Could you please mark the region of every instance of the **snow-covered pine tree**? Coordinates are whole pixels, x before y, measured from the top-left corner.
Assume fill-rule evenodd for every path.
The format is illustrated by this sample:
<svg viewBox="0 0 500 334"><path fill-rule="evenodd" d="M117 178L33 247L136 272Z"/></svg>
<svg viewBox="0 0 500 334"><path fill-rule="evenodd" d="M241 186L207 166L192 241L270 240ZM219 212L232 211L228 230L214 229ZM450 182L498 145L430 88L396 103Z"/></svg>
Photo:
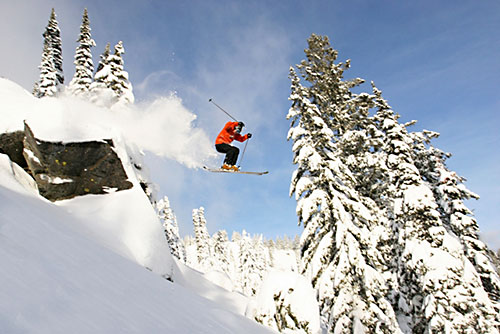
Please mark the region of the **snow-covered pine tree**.
<svg viewBox="0 0 500 334"><path fill-rule="evenodd" d="M231 237L231 241L234 242L236 242L240 240L241 238L241 234L239 232L235 231L234 230Z"/></svg>
<svg viewBox="0 0 500 334"><path fill-rule="evenodd" d="M122 56L125 52L122 40L115 45L114 50L114 54L110 55L108 62L110 66L111 74L108 78L107 83L108 87L112 89L117 100L117 102L124 103L134 103L134 96L132 90L132 84L130 83L128 73L124 69Z"/></svg>
<svg viewBox="0 0 500 334"><path fill-rule="evenodd" d="M269 265L269 257L265 255L267 250L264 246L262 240L262 236L253 238L244 230L241 238L238 242L239 254L239 262L237 270L238 275L236 283L244 294L248 296L254 296L262 282L264 274L267 270Z"/></svg>
<svg viewBox="0 0 500 334"><path fill-rule="evenodd" d="M327 37L313 35L308 40L308 47L305 51L308 60L304 60L297 67L303 79L309 83L307 87L302 85L294 69L290 68L290 78L292 82L290 99L292 103L287 118L292 120L288 138L293 141L294 163L298 166L292 177L290 194L296 194L298 222L304 226L301 241L302 272L307 275L318 292L318 297L323 320L331 333L371 332L376 333L397 333L399 329L391 304L386 298L387 288L383 277L376 267L377 259L382 258L376 249L371 247L370 230L376 222L376 218L355 190L347 186L357 184L354 176L344 163L339 139L357 124L352 114L356 107L351 89L361 83L361 79L343 81L343 72L350 67L349 62L336 64L337 51L331 48Z"/></svg>
<svg viewBox="0 0 500 334"><path fill-rule="evenodd" d="M52 9L48 24L43 34L44 42L41 63L39 67L40 71L40 77L38 82L34 84L33 95L37 97L54 96L62 89L64 81L63 71L62 66L63 62L62 53L62 44L60 36L60 31L56 17L55 10Z"/></svg>
<svg viewBox="0 0 500 334"><path fill-rule="evenodd" d="M110 45L111 44L107 43L103 52L100 56L100 60L94 76L94 79L89 88L91 95L91 101L98 105L105 106L109 107L116 102L115 99L113 90L109 87L108 82L110 81L109 76L111 76L111 66L109 62L110 56Z"/></svg>
<svg viewBox="0 0 500 334"><path fill-rule="evenodd" d="M479 227L471 210L467 208L464 202L470 199L479 199L479 196L468 189L464 186L465 179L447 168L446 160L451 157L451 153L446 153L430 144L433 138L437 138L439 134L435 132L424 130L425 131L411 133L414 140L414 150L416 165L426 182L431 186L438 205L442 221L446 228L459 238L464 248L467 259L473 264L475 269L480 276L483 286L496 308L497 319L500 323L500 278L495 266L493 253L479 237Z"/></svg>
<svg viewBox="0 0 500 334"><path fill-rule="evenodd" d="M39 98L49 96L55 96L58 91L57 78L52 55L52 50L49 41L45 38L44 45L41 63L39 67L40 72L40 76L39 81L35 83L33 91L33 95Z"/></svg>
<svg viewBox="0 0 500 334"><path fill-rule="evenodd" d="M255 298L256 302L250 302L246 310L246 316L254 319L258 322L283 333L317 334L321 332L320 325L319 309L315 290L313 289L309 280L295 272L278 270L268 272Z"/></svg>
<svg viewBox="0 0 500 334"><path fill-rule="evenodd" d="M209 233L208 234L207 223L205 217L204 208L200 207L199 209L194 209L192 214L193 220L195 238L197 254L198 262L198 269L203 272L210 270L213 266L212 256L210 252L211 248L210 241L211 241Z"/></svg>
<svg viewBox="0 0 500 334"><path fill-rule="evenodd" d="M380 91L374 88L377 111L374 117L378 128L385 135L385 143L383 149L387 158L388 186L386 195L393 203L392 212L395 234L395 247L397 262L394 269L399 285L391 287L395 290L394 306L402 330L407 333L497 333L495 326L495 310L484 289L478 274L465 255L463 246L455 236L449 233L442 222L432 190L424 180L417 167L414 159L413 138L408 132L405 125L398 122L398 117L382 97Z"/></svg>
<svg viewBox="0 0 500 334"><path fill-rule="evenodd" d="M184 245L179 235L179 230L177 220L175 215L171 207L167 195L164 198L157 202L157 207L158 215L162 223L167 241L171 251L172 255L186 264L186 253Z"/></svg>
<svg viewBox="0 0 500 334"><path fill-rule="evenodd" d="M231 277L232 271L230 267L231 263L230 255L228 247L229 240L227 232L224 230L219 230L213 237L213 258L215 266L221 271L227 274Z"/></svg>
<svg viewBox="0 0 500 334"><path fill-rule="evenodd" d="M93 101L101 105L107 106L109 107L117 103L133 103L134 101L133 89L128 77L128 73L124 70L122 54L125 52L122 40L115 45L113 54L111 54L109 44L107 44L104 52L101 57L93 82L90 88L93 96Z"/></svg>
<svg viewBox="0 0 500 334"><path fill-rule="evenodd" d="M256 268L259 277L258 284L254 285L256 286L255 291L257 291L264 277L265 273L269 270L271 263L270 253L269 249L265 245L263 235L255 235L252 240L252 243L254 251L254 255L256 259Z"/></svg>
<svg viewBox="0 0 500 334"><path fill-rule="evenodd" d="M59 27L54 8L53 7L47 28L43 36L50 41L50 45L52 49L52 53L54 65L56 71L57 83L62 86L64 84L63 65L62 46L61 33Z"/></svg>
<svg viewBox="0 0 500 334"><path fill-rule="evenodd" d="M69 85L68 90L75 95L85 95L89 92L94 70L94 67L92 57L91 48L95 46L95 42L91 37L91 31L87 8L85 8L80 29L80 34L77 41L79 44L76 49L74 65L75 63L75 74Z"/></svg>

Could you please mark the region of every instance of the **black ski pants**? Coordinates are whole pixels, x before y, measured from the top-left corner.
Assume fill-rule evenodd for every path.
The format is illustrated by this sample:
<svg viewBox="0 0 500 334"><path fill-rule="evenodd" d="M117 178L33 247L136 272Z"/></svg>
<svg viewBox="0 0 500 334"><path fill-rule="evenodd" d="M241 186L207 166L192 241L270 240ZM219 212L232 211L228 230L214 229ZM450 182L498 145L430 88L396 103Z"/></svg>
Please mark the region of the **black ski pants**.
<svg viewBox="0 0 500 334"><path fill-rule="evenodd" d="M226 155L225 160L224 158L224 163L227 164L231 166L236 165L239 153L239 149L238 148L225 143L221 144L217 144L215 145L216 149L219 153L225 153Z"/></svg>

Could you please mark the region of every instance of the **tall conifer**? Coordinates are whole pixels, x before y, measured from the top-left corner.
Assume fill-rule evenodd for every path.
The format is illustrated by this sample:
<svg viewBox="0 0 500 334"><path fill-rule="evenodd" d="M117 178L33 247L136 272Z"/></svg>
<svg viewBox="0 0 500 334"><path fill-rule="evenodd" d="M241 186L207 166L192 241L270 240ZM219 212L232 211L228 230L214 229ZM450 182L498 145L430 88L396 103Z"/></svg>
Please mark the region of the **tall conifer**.
<svg viewBox="0 0 500 334"><path fill-rule="evenodd" d="M387 290L384 278L377 269L378 250L371 247L370 226L376 219L364 200L355 190L356 179L345 163L342 151L345 143L344 136L357 126L360 105L356 105L356 99L350 90L361 83L361 79L343 80L343 72L350 67L350 62L336 64L337 51L330 47L328 38L312 35L308 40L309 48L305 50L307 59L297 66L302 77L310 86L303 86L294 69L289 70L292 85L290 98L292 105L287 117L293 121L287 138L293 140L294 163L298 166L292 177L290 193L295 193L299 223L305 225L301 240L302 272L309 276L313 285L318 291L318 297L324 322L332 333L350 333L358 331L384 333L398 333L398 325L389 300L385 297Z"/></svg>
<svg viewBox="0 0 500 334"><path fill-rule="evenodd" d="M211 241L206 224L204 209L202 206L198 209L194 209L192 214L194 229L195 239L198 261L199 269L204 272L205 272L211 268L213 263L211 252Z"/></svg>
<svg viewBox="0 0 500 334"><path fill-rule="evenodd" d="M394 263L395 285L391 287L394 294L393 304L398 317L400 327L405 332L433 333L442 332L456 332L461 333L474 332L495 333L495 312L492 303L485 292L478 274L464 254L463 244L447 230L439 212L439 208L429 183L418 169L419 162L415 160L415 149L413 137L409 134L405 125L398 122L398 117L381 96L381 92L375 89L377 111L374 117L379 130L384 134L384 143L382 149L386 158L387 176L383 182L388 182L387 191L384 195L388 198L390 218L393 222L394 254L398 262Z"/></svg>
<svg viewBox="0 0 500 334"><path fill-rule="evenodd" d="M91 37L90 21L89 21L87 9L85 9L83 14L82 23L80 29L80 34L77 41L79 44L76 49L74 65L75 63L75 73L73 78L69 85L68 89L75 95L81 95L89 92L93 77L94 67L92 57L91 48L95 46L95 42Z"/></svg>
<svg viewBox="0 0 500 334"><path fill-rule="evenodd" d="M34 86L33 93L36 97L53 96L57 94L62 89L64 81L63 68L62 45L58 23L54 9L52 9L48 24L43 34L44 42L41 63L39 67L40 71L40 77L38 82Z"/></svg>
<svg viewBox="0 0 500 334"><path fill-rule="evenodd" d="M115 45L114 50L114 54L109 56L109 63L111 67L111 74L108 81L108 87L112 89L118 102L127 103L134 103L134 96L132 90L132 86L129 80L129 75L124 69L123 57L122 56L125 52L122 40Z"/></svg>
<svg viewBox="0 0 500 334"><path fill-rule="evenodd" d="M181 261L186 262L186 253L184 245L179 235L179 230L177 220L175 215L171 207L167 196L166 196L157 203L158 213L159 217L163 224L164 232L172 254L174 256Z"/></svg>
<svg viewBox="0 0 500 334"><path fill-rule="evenodd" d="M111 74L111 67L109 63L110 51L110 43L107 43L103 52L100 56L100 60L94 76L94 79L89 88L91 93L91 101L99 105L107 106L111 106L114 102L114 94L108 84L109 80L108 78Z"/></svg>

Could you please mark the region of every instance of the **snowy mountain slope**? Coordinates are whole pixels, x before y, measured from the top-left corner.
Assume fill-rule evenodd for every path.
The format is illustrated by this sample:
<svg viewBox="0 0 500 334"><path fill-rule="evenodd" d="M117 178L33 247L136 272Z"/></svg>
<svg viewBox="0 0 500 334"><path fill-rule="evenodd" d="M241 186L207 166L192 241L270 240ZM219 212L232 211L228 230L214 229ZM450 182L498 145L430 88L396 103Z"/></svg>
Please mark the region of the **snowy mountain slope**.
<svg viewBox="0 0 500 334"><path fill-rule="evenodd" d="M182 263L178 263L174 268L173 276L175 283L179 284L187 289L194 292L199 295L217 303L220 306L222 306L231 311L241 315L245 314L249 302L249 298L237 292L231 292L218 285L217 282L210 281L205 274L200 273Z"/></svg>
<svg viewBox="0 0 500 334"><path fill-rule="evenodd" d="M90 195L53 203L39 196L32 178L4 154L0 154L0 299L0 333L253 333L271 333L272 331L243 316L247 302L246 297L225 290L208 281L199 273L176 263L170 254L161 225L155 211L140 186L137 165L140 161L139 149L148 149L192 167L198 160L179 151L159 150L154 146L157 141L169 142L174 147L192 133L201 146L208 141L200 131L190 131L192 114L180 107L178 101L162 101L144 114L139 114L139 110L106 110L80 100L69 97L36 99L18 85L6 79L0 79L0 133L23 130L23 121L28 122L38 138L50 141L75 142L111 138L133 188L104 195ZM165 130L168 118L182 117L167 133L169 137L159 138L141 134L152 130L148 127L154 123ZM135 132L128 131L127 124L136 124ZM167 281L164 277L172 278L174 283ZM142 122L134 122L142 116Z"/></svg>
<svg viewBox="0 0 500 334"><path fill-rule="evenodd" d="M89 195L63 201L56 202L56 205L64 209L76 219L77 223L75 227L82 233L87 235L113 251L161 275L171 276L174 264L160 224L153 208L142 190L139 186L134 185L133 189L102 195Z"/></svg>
<svg viewBox="0 0 500 334"><path fill-rule="evenodd" d="M222 306L199 296L177 284L170 282L127 259L129 254L121 253L119 242L108 239L104 246L98 232L89 233L81 228L78 218L68 212L68 207L61 208L34 194L21 185L12 174L12 169L4 154L0 157L0 264L2 268L0 276L0 328L2 333L149 333L270 333L273 332L240 315L230 312ZM120 250L119 255L109 249Z"/></svg>

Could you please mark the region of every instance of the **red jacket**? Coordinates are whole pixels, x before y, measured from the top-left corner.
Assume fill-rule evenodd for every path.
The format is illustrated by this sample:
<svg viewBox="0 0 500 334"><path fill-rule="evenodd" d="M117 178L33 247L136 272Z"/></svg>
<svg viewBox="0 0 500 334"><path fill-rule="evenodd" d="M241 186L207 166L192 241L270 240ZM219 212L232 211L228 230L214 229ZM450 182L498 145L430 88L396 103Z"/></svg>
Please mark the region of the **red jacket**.
<svg viewBox="0 0 500 334"><path fill-rule="evenodd" d="M215 142L216 146L218 144L224 144L222 143L228 144L232 143L233 140L236 140L242 142L248 139L248 135L243 136L235 132L235 128L238 124L238 122L227 122L224 127L217 137Z"/></svg>

